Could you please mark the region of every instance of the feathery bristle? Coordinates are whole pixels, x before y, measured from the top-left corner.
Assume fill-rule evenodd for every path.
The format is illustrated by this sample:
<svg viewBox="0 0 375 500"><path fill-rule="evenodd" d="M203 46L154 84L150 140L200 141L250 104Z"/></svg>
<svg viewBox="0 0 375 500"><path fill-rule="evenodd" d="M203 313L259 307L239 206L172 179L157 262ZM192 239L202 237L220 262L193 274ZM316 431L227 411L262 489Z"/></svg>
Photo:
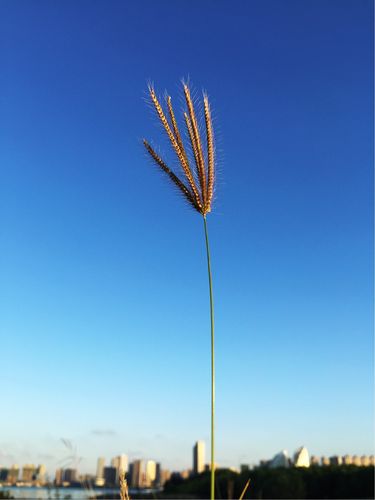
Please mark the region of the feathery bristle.
<svg viewBox="0 0 375 500"><path fill-rule="evenodd" d="M194 208L200 212L200 207L197 205L193 195L186 186L174 173L167 165L151 146L144 138L143 143L146 149L156 164L168 175L171 180L179 189L183 194L187 200Z"/></svg>
<svg viewBox="0 0 375 500"><path fill-rule="evenodd" d="M167 104L170 118L175 136L178 144L185 158L187 163L188 163L187 157L181 137L175 117L172 105L172 101L170 96L167 96L166 101L167 99Z"/></svg>
<svg viewBox="0 0 375 500"><path fill-rule="evenodd" d="M200 137L196 116L193 103L191 97L190 88L184 83L184 91L185 97L187 104L190 117L191 127L193 133L194 141L196 152L196 161L197 165L198 177L200 182L201 192L204 209L206 208L206 176L204 160Z"/></svg>
<svg viewBox="0 0 375 500"><path fill-rule="evenodd" d="M188 134L189 140L190 138L191 149L193 153L197 169L197 172L199 172L199 157L197 148L196 144L193 130L191 121L187 113L184 113L184 117Z"/></svg>
<svg viewBox="0 0 375 500"><path fill-rule="evenodd" d="M208 99L207 95L204 95L204 111L206 127L207 145L208 174L207 197L207 211L209 212L211 209L211 205L213 196L214 180L215 176L214 165L214 145L212 123L210 108Z"/></svg>

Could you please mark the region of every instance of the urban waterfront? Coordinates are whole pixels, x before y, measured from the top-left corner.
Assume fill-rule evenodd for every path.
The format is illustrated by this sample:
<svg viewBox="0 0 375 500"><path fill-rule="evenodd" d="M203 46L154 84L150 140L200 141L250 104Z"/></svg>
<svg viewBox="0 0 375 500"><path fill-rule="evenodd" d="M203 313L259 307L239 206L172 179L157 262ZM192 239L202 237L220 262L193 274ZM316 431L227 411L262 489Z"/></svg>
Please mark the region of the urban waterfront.
<svg viewBox="0 0 375 500"><path fill-rule="evenodd" d="M104 496L109 497L112 493L114 498L119 498L119 490L111 488L90 488L92 489L80 488L52 487L0 487L0 499L2 493L9 492L11 498L22 500L85 500L94 499L98 496ZM130 488L130 494L134 493ZM146 490L150 492L154 490Z"/></svg>

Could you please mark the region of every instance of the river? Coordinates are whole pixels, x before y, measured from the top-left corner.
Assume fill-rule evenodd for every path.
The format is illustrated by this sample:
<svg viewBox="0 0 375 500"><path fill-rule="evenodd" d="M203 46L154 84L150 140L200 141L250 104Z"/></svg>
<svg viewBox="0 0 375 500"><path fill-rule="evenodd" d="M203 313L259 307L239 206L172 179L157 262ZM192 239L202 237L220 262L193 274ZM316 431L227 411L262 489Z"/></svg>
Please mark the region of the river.
<svg viewBox="0 0 375 500"><path fill-rule="evenodd" d="M9 491L12 497L16 499L29 500L88 500L90 497L94 499L96 494L105 494L116 493L113 498L118 498L119 490L107 489L102 488L98 489L85 490L84 488L55 488L33 487L0 487L0 493L2 492Z"/></svg>

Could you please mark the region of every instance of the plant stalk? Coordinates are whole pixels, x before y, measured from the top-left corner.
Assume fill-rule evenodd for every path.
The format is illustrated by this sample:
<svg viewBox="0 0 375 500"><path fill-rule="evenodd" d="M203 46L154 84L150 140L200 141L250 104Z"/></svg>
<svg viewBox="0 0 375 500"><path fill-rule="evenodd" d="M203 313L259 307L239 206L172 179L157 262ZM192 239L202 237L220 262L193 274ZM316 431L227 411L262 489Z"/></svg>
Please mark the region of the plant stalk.
<svg viewBox="0 0 375 500"><path fill-rule="evenodd" d="M207 256L208 278L209 284L210 306L211 334L211 476L210 499L214 500L215 496L215 438L214 434L215 428L215 367L214 344L214 308L213 299L212 278L211 271L210 252L206 216L203 215Z"/></svg>

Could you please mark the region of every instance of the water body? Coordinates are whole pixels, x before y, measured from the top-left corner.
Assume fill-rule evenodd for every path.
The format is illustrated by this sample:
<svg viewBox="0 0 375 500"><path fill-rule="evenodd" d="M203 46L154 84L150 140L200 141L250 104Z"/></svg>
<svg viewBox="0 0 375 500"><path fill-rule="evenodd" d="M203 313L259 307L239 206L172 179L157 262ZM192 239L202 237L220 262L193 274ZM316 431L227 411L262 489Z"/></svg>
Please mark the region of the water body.
<svg viewBox="0 0 375 500"><path fill-rule="evenodd" d="M114 498L118 499L119 490L107 489L102 488L98 489L85 490L84 488L47 488L25 487L1 487L0 492L9 491L12 497L16 499L29 500L87 500L101 494L114 494Z"/></svg>

